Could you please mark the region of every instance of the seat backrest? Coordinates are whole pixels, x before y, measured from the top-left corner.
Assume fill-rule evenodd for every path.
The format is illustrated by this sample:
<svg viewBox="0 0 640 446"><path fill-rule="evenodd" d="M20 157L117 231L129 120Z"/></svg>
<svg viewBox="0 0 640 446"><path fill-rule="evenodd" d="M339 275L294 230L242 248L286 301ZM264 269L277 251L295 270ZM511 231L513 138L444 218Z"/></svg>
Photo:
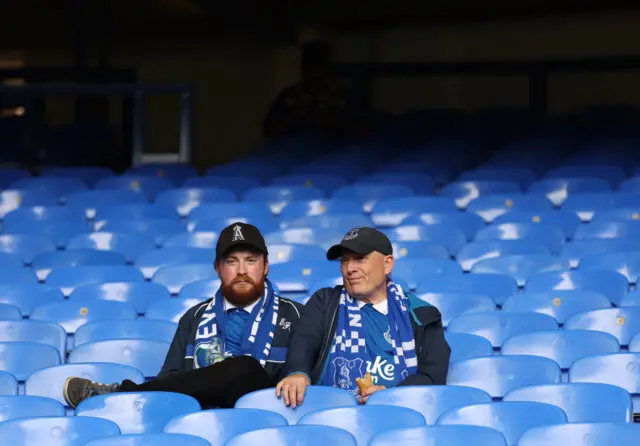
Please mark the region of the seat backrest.
<svg viewBox="0 0 640 446"><path fill-rule="evenodd" d="M41 417L56 417L65 415L65 411L64 406L57 401L46 397L21 395L13 396L0 396L0 422L18 418Z"/></svg>
<svg viewBox="0 0 640 446"><path fill-rule="evenodd" d="M302 444L310 446L335 445L346 446L358 446L355 437L345 430L327 426L290 426L261 429L240 434L233 437L225 443L225 446L252 446L258 444L268 444L272 446L288 446L294 444Z"/></svg>
<svg viewBox="0 0 640 446"><path fill-rule="evenodd" d="M441 444L449 446L464 446L475 444L486 446L507 446L506 440L500 431L488 427L467 425L439 425L431 426L423 427L390 430L374 436L368 446L395 446L399 444L413 444L434 445Z"/></svg>
<svg viewBox="0 0 640 446"><path fill-rule="evenodd" d="M555 444L562 444L567 445L574 444L578 444L588 438L592 444L601 444L632 445L636 443L640 432L640 425L631 423L573 423L569 424L544 426L537 427L526 432L522 435L517 446L535 446Z"/></svg>
<svg viewBox="0 0 640 446"><path fill-rule="evenodd" d="M0 423L0 436L6 444L10 444L30 446L40 445L63 446L83 444L90 440L110 436L120 435L118 425L108 420L90 417L60 417L49 417L19 418Z"/></svg>

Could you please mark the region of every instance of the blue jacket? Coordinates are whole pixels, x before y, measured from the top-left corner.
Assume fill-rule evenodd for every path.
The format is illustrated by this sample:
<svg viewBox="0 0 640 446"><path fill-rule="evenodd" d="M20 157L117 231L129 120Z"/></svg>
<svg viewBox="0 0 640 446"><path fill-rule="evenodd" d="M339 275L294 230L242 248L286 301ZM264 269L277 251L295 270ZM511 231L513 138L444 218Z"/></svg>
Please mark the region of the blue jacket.
<svg viewBox="0 0 640 446"><path fill-rule="evenodd" d="M337 312L340 299L341 285L334 288L322 288L315 293L303 308L299 323L292 333L283 374L287 375L302 372L309 376L313 384L318 384L335 335L337 323ZM407 294L410 300L418 366L417 374L409 376L397 385L399 386L420 385L445 385L447 376L451 350L445 339L441 316L437 308L430 305L411 294Z"/></svg>

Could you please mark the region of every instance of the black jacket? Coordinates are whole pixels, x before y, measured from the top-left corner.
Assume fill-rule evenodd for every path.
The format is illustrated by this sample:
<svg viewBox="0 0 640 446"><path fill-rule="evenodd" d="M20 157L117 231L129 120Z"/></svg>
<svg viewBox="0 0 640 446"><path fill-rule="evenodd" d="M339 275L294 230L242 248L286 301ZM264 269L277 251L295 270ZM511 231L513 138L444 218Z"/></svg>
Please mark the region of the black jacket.
<svg viewBox="0 0 640 446"><path fill-rule="evenodd" d="M284 375L300 372L307 374L314 384L318 383L333 341L337 324L337 311L339 306L341 286L333 288L324 288L317 291L303 308L301 320L292 336L284 369ZM445 385L451 350L445 339L440 311L434 307L412 295L408 294L410 300L418 366L417 374L409 376L397 385L399 386L418 385Z"/></svg>
<svg viewBox="0 0 640 446"><path fill-rule="evenodd" d="M165 377L177 373L193 370L194 366L193 350L199 321L202 314L212 299L208 299L191 308L182 316L158 378ZM278 320L269 357L265 366L265 370L273 380L278 380L282 377L281 372L286 358L290 335L300 320L302 305L280 296L278 316Z"/></svg>

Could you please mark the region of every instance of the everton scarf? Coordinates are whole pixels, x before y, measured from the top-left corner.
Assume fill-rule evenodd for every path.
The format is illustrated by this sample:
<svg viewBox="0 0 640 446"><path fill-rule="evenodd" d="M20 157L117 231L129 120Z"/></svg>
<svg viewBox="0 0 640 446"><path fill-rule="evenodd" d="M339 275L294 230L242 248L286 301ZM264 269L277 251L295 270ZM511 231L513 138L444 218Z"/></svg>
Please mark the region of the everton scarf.
<svg viewBox="0 0 640 446"><path fill-rule="evenodd" d="M269 356L277 320L279 305L279 298L274 293L272 284L266 278L264 296L252 311L251 316L252 320L244 336L241 347L242 354L250 356L257 360L264 367ZM203 364L202 358L207 356L208 352L214 351L221 346L220 340L224 338L227 317L224 307L224 301L220 288L201 316L198 326L194 351L194 369L210 364ZM217 351L213 356L228 356L223 352Z"/></svg>
<svg viewBox="0 0 640 446"><path fill-rule="evenodd" d="M355 379L362 377L366 374L366 364L370 359L366 347L360 310L355 299L349 296L343 286L338 311L338 321L330 354L327 372L323 380L323 384L344 389L355 395L359 390ZM400 375L404 380L408 375L417 373L417 359L415 351L415 343L408 299L403 293L399 286L390 281L387 285L388 317L391 341L394 353L395 373Z"/></svg>

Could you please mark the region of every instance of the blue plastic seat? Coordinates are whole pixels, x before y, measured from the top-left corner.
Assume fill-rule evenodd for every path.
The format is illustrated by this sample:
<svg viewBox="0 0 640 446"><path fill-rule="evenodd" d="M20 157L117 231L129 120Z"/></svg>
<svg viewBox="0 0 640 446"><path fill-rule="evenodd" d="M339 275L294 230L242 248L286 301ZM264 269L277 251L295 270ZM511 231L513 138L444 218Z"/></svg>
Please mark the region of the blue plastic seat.
<svg viewBox="0 0 640 446"><path fill-rule="evenodd" d="M295 228L293 229L287 229L265 234L264 237L267 245L278 244L308 244L320 246L327 249L334 244L340 242L344 234L344 231L335 231L318 228Z"/></svg>
<svg viewBox="0 0 640 446"><path fill-rule="evenodd" d="M498 217L506 213L522 211L529 212L540 212L551 211L553 207L552 203L544 196L540 195L527 195L518 194L514 195L488 195L479 197L471 201L466 207L466 211L474 213L483 218L483 220L489 223L494 221Z"/></svg>
<svg viewBox="0 0 640 446"><path fill-rule="evenodd" d="M111 436L116 436L120 434L120 430L116 424L108 420L86 417L61 417L40 417L15 419L0 423L0 437L9 444L28 446L50 445L55 446L80 446L91 440Z"/></svg>
<svg viewBox="0 0 640 446"><path fill-rule="evenodd" d="M494 224L480 229L476 235L475 241L492 240L530 240L538 244L542 244L548 247L552 254L557 254L565 243L566 239L564 232L559 228L551 225L532 223L504 223L500 224Z"/></svg>
<svg viewBox="0 0 640 446"><path fill-rule="evenodd" d="M226 227L236 222L236 220L223 217L209 217L205 218L202 218L188 222L186 226L187 231L192 232L212 232L219 233ZM265 220L258 222L251 222L259 229L261 233L265 233L279 230L281 226L275 218L273 219Z"/></svg>
<svg viewBox="0 0 640 446"><path fill-rule="evenodd" d="M562 205L562 210L568 212L573 212L579 217L582 222L590 222L596 214L600 212L610 210L615 207L614 198L614 194L610 192L602 192L600 193L586 193L569 195Z"/></svg>
<svg viewBox="0 0 640 446"><path fill-rule="evenodd" d="M126 262L126 257L122 253L114 251L105 251L94 249L68 249L70 250L46 252L35 257L32 262L31 265L40 280L45 280L53 268L84 266L124 266Z"/></svg>
<svg viewBox="0 0 640 446"><path fill-rule="evenodd" d="M93 190L77 192L70 194L67 200L66 206L70 208L75 208L84 209L86 216L91 219L95 217L97 208L101 208L114 205L137 204L149 204L145 196L132 190L120 189L115 190Z"/></svg>
<svg viewBox="0 0 640 446"><path fill-rule="evenodd" d="M388 236L392 242L419 241L425 241L435 243L445 247L453 257L466 242L466 233L460 228L449 225L401 225L384 231Z"/></svg>
<svg viewBox="0 0 640 446"><path fill-rule="evenodd" d="M640 217L640 205L633 205L635 206L623 207L614 209L598 211L593 215L592 222L606 222L629 221L637 221ZM621 196L621 194L616 194L614 197L614 201ZM640 201L640 197L634 196L634 198Z"/></svg>
<svg viewBox="0 0 640 446"><path fill-rule="evenodd" d="M441 274L437 275L425 275L416 290L416 294L450 292L475 293L480 293L493 299L498 305L502 305L508 297L516 293L518 287L516 281L509 276L498 274Z"/></svg>
<svg viewBox="0 0 640 446"><path fill-rule="evenodd" d="M481 336L466 333L446 332L445 337L451 349L450 361L451 362L479 357L489 356L493 354L493 348L489 340Z"/></svg>
<svg viewBox="0 0 640 446"><path fill-rule="evenodd" d="M34 307L30 316L32 320L50 321L61 325L65 330L67 334L71 334L75 333L76 329L87 322L99 320L118 319L135 319L137 314L133 306L122 302L92 299L87 299L83 300L77 299L75 300L67 300L43 304Z"/></svg>
<svg viewBox="0 0 640 446"><path fill-rule="evenodd" d="M279 215L287 204L294 201L303 200L311 200L322 199L326 197L325 193L322 190L310 187L296 186L269 186L249 190L244 194L243 202L253 202L266 203L269 207L274 215Z"/></svg>
<svg viewBox="0 0 640 446"><path fill-rule="evenodd" d="M135 236L140 235L151 237L156 245L161 247L166 239L176 234L185 233L187 229L184 223L171 219L158 219L156 220L123 221L125 220L110 221L106 222L99 231L104 232L131 235Z"/></svg>
<svg viewBox="0 0 640 446"><path fill-rule="evenodd" d="M61 359L60 352L55 348L49 345L32 342L0 342L0 370L11 373L18 381L23 382L35 371L42 368L54 366L61 363Z"/></svg>
<svg viewBox="0 0 640 446"><path fill-rule="evenodd" d="M634 237L630 239L626 238L604 239L595 239L576 241L565 244L559 256L568 260L572 268L576 268L583 257L594 254L601 254L611 252L617 252L640 251L640 240Z"/></svg>
<svg viewBox="0 0 640 446"><path fill-rule="evenodd" d="M255 409L219 409L217 410L206 410L177 417L167 423L163 432L196 435L205 439L212 445L223 445L234 436L247 432L261 429L288 425L286 418L277 413L265 410Z"/></svg>
<svg viewBox="0 0 640 446"><path fill-rule="evenodd" d="M244 222L258 225L265 220L272 220L274 217L268 205L264 203L247 202L245 203L205 203L193 209L189 215L189 221L194 221L204 218L218 218L222 217L227 218L230 224L234 222Z"/></svg>
<svg viewBox="0 0 640 446"><path fill-rule="evenodd" d="M133 166L126 170L123 176L136 175L150 176L169 179L168 180L177 186L180 186L189 178L198 176L198 172L195 167L188 164L180 163L159 163L157 164L145 164Z"/></svg>
<svg viewBox="0 0 640 446"><path fill-rule="evenodd" d="M618 306L621 307L640 307L640 290L636 289L637 290L631 291L624 295L620 302Z"/></svg>
<svg viewBox="0 0 640 446"><path fill-rule="evenodd" d="M542 446L554 444L569 445L580 444L585 441L595 445L601 445L613 444L623 446L631 446L635 444L640 433L640 425L629 423L570 423L570 424L542 426L531 429L523 434L518 442L518 446Z"/></svg>
<svg viewBox="0 0 640 446"><path fill-rule="evenodd" d="M515 389L504 396L503 401L530 401L551 404L560 408L565 412L570 423L579 423L592 422L631 423L633 418L633 408L631 395L624 389L613 385L597 383L563 383L548 385L532 386Z"/></svg>
<svg viewBox="0 0 640 446"><path fill-rule="evenodd" d="M442 315L442 323L446 328L450 321L464 314L492 311L496 310L496 304L490 297L480 294L448 292L442 292L438 293L427 293L417 296L422 300L436 307Z"/></svg>
<svg viewBox="0 0 640 446"><path fill-rule="evenodd" d="M243 196L245 192L251 189L256 188L261 186L261 182L254 178L238 176L225 176L217 175L215 176L210 176L190 178L183 183L183 187L188 188L213 188L226 189L231 191L238 197Z"/></svg>
<svg viewBox="0 0 640 446"><path fill-rule="evenodd" d="M90 342L120 339L147 339L168 342L172 341L177 329L177 324L173 322L156 319L150 319L141 318L130 320L120 319L95 321L87 323L79 327L74 336L74 347Z"/></svg>
<svg viewBox="0 0 640 446"><path fill-rule="evenodd" d="M215 259L215 251L210 249L202 248L171 248L165 247L162 249L155 249L144 253L137 257L135 261L135 266L144 274L145 278L150 279L157 270L163 267L174 265L198 263L208 263L212 266Z"/></svg>
<svg viewBox="0 0 640 446"><path fill-rule="evenodd" d="M209 442L202 438L191 435L179 434L156 433L150 434L126 434L93 440L88 442L84 446L173 446L177 445L186 446L210 446Z"/></svg>
<svg viewBox="0 0 640 446"><path fill-rule="evenodd" d="M200 411L200 403L192 397L182 394L166 392L136 392L134 393L118 393L102 395L86 399L79 404L75 411L75 415L81 417L93 417L105 419L115 422L123 434L144 433L161 433L165 425L175 417Z"/></svg>
<svg viewBox="0 0 640 446"><path fill-rule="evenodd" d="M18 306L4 303L0 303L0 320L6 320L10 321L12 320L17 321L22 319L22 315L21 310Z"/></svg>
<svg viewBox="0 0 640 446"><path fill-rule="evenodd" d="M551 255L551 251L547 246L530 239L520 239L516 240L491 240L475 241L467 244L460 248L456 256L456 258L464 271L470 271L476 263L483 260L516 255Z"/></svg>
<svg viewBox="0 0 640 446"><path fill-rule="evenodd" d="M42 417L56 417L65 415L65 410L63 405L53 399L37 396L15 395L13 396L0 396L0 422L19 418Z"/></svg>
<svg viewBox="0 0 640 446"><path fill-rule="evenodd" d="M12 266L14 267L6 267L0 270L0 285L28 284L33 284L38 283L38 279L36 275L32 270L28 268L18 267Z"/></svg>
<svg viewBox="0 0 640 446"><path fill-rule="evenodd" d="M575 314L566 320L564 326L566 330L592 330L605 332L615 336L622 346L627 346L634 335L640 331L640 308L636 307L627 307L623 308L611 308L596 310Z"/></svg>
<svg viewBox="0 0 640 446"><path fill-rule="evenodd" d="M127 221L125 222L156 220L170 220L179 221L179 216L176 210L169 207L149 204L149 203L138 204L134 203L126 203L124 204L109 204L97 207L95 211L94 224L96 230L104 230L104 226L108 223Z"/></svg>
<svg viewBox="0 0 640 446"><path fill-rule="evenodd" d="M215 249L216 243L217 243L218 233L209 231L201 231L203 232L184 233L180 233L169 237L164 240L163 247L168 248L194 248Z"/></svg>
<svg viewBox="0 0 640 446"><path fill-rule="evenodd" d="M52 269L46 279L48 285L59 287L65 296L69 296L76 288L86 285L95 284L117 282L141 282L145 279L140 271L133 267L122 265L83 265L81 266L65 266Z"/></svg>
<svg viewBox="0 0 640 446"><path fill-rule="evenodd" d="M640 221L633 221L602 221L592 222L586 225L582 225L576 229L574 236L574 240L583 240L599 238L600 239L625 238L634 238L638 237L638 229L640 229Z"/></svg>
<svg viewBox="0 0 640 446"><path fill-rule="evenodd" d="M524 286L527 280L532 276L540 272L553 271L563 271L569 268L568 262L548 254L534 254L532 255L517 255L497 257L478 261L471 269L471 273L491 273L508 275L514 278L519 286Z"/></svg>
<svg viewBox="0 0 640 446"><path fill-rule="evenodd" d="M449 333L466 333L479 335L489 340L494 347L501 347L506 340L511 337L519 334L531 332L557 330L558 324L554 318L545 314L530 312L512 313L501 311L494 311L490 312L480 312L461 315L450 322L447 329Z"/></svg>
<svg viewBox="0 0 640 446"><path fill-rule="evenodd" d="M63 394L64 385L67 378L73 376L86 378L96 382L107 383L120 383L127 379L139 385L145 381L144 375L137 369L130 366L118 364L97 362L91 363L66 364L40 369L32 373L26 380L24 389L26 395L34 395L51 398L65 405L67 404Z"/></svg>
<svg viewBox="0 0 640 446"><path fill-rule="evenodd" d="M29 208L39 206L56 206L58 203L56 196L49 192L34 190L5 190L0 193L0 219L7 215L9 213L21 207Z"/></svg>
<svg viewBox="0 0 640 446"><path fill-rule="evenodd" d="M335 190L347 184L346 180L340 176L327 174L310 174L306 175L300 174L293 174L277 177L270 181L269 186L272 187L288 187L292 186L297 187L303 187L319 189L326 194L330 194Z"/></svg>
<svg viewBox="0 0 640 446"><path fill-rule="evenodd" d="M129 190L139 193L149 201L153 201L158 194L163 191L174 187L172 183L166 179L162 178L147 176L136 176L132 175L128 176L104 178L98 181L95 186L95 190L110 190L114 189L118 190L122 189Z"/></svg>
<svg viewBox="0 0 640 446"><path fill-rule="evenodd" d="M357 446L356 439L348 432L344 430L327 426L289 426L260 429L240 434L233 437L225 443L225 446L250 446L263 443L272 446L288 446L294 444L303 444L309 446L338 445L343 446Z"/></svg>
<svg viewBox="0 0 640 446"><path fill-rule="evenodd" d="M45 236L54 241L57 248L64 248L70 240L79 235L88 234L92 232L88 223L79 221L51 221L46 220L42 221L37 221L23 222L19 227L15 227L2 231L6 234L17 235L36 235Z"/></svg>
<svg viewBox="0 0 640 446"><path fill-rule="evenodd" d="M162 341L142 339L119 339L117 340L110 340L90 342L80 345L71 352L68 359L68 363L98 362L109 362L118 364L129 365L136 368L142 372L146 378L155 378L160 371L163 364L170 345L170 343Z"/></svg>
<svg viewBox="0 0 640 446"><path fill-rule="evenodd" d="M104 167L92 166L79 166L63 167L58 167L44 168L39 175L42 177L63 177L76 178L81 180L90 187L93 187L97 181L103 178L115 176L114 172L110 169Z"/></svg>
<svg viewBox="0 0 640 446"><path fill-rule="evenodd" d="M230 189L210 188L187 188L166 190L158 194L155 200L156 206L171 209L183 217L188 216L192 209L204 203L236 202L237 198L235 194Z"/></svg>
<svg viewBox="0 0 640 446"><path fill-rule="evenodd" d="M615 271L611 271L598 269L586 269L584 270L554 271L542 272L530 277L525 286L525 291L533 293L560 290L569 290L578 289L599 292L605 295L613 304L617 305L628 290L629 286L627 279L621 274Z"/></svg>
<svg viewBox="0 0 640 446"><path fill-rule="evenodd" d="M419 258L403 259L396 262L394 266L393 274L394 278L401 278L408 283L409 290L415 290L422 279L423 275L442 274L450 274L463 273L458 263L450 259L427 258Z"/></svg>
<svg viewBox="0 0 640 446"><path fill-rule="evenodd" d="M64 206L37 206L35 207L20 207L10 212L4 216L3 225L3 231L18 229L22 224L27 223L46 221L52 222L87 222L85 213L82 209Z"/></svg>
<svg viewBox="0 0 640 446"><path fill-rule="evenodd" d="M32 175L30 171L26 169L14 168L2 168L0 171L0 187L4 189L8 187L12 183L20 179L28 178Z"/></svg>
<svg viewBox="0 0 640 446"><path fill-rule="evenodd" d="M467 240L473 240L480 229L484 228L486 224L482 218L476 214L465 212L455 211L453 212L424 212L409 216L402 221L401 225L408 226L421 225L419 226L442 225L460 228L465 234Z"/></svg>
<svg viewBox="0 0 640 446"><path fill-rule="evenodd" d="M67 247L69 249L85 248L120 252L125 255L128 262L133 262L139 255L156 247L156 242L152 236L141 234L133 234L102 232L97 232L85 235L79 235L73 238L68 242Z"/></svg>
<svg viewBox="0 0 640 446"><path fill-rule="evenodd" d="M300 418L307 414L316 410L327 409L338 407L353 406L357 406L358 402L354 396L345 390L332 387L320 386L311 386L306 389L303 403L294 409L285 405L283 400L276 398L275 389L271 388L250 393L240 398L235 404L234 408L253 409L262 409L271 411L279 414L286 418L290 425L296 424Z"/></svg>
<svg viewBox="0 0 640 446"><path fill-rule="evenodd" d="M15 182L10 185L10 189L21 190L31 190L50 193L56 197L60 203L64 203L69 195L74 192L87 190L88 188L85 182L78 178L60 177L35 177L31 178L25 178Z"/></svg>
<svg viewBox="0 0 640 446"><path fill-rule="evenodd" d="M354 200L361 203L362 209L365 213L371 213L375 205L379 200L411 197L415 195L414 191L406 186L385 184L355 184L357 185L345 186L340 188L335 191L332 197L341 199Z"/></svg>
<svg viewBox="0 0 640 446"><path fill-rule="evenodd" d="M487 180L485 181L460 181L451 183L445 186L441 191L441 195L447 197L454 199L458 208L465 209L471 201L485 195L496 195L496 194L513 196L523 193L517 183L505 181L493 181Z"/></svg>
<svg viewBox="0 0 640 446"><path fill-rule="evenodd" d="M392 243L394 257L397 259L406 258L404 259L423 258L449 259L450 256L446 248L436 243L416 241L414 242L408 241L406 242L396 242Z"/></svg>
<svg viewBox="0 0 640 446"><path fill-rule="evenodd" d="M34 320L22 320L6 321L0 321L0 342L27 342L48 345L55 348L60 354L62 360L65 356L66 352L66 333L61 326L53 322Z"/></svg>
<svg viewBox="0 0 640 446"><path fill-rule="evenodd" d="M517 167L513 166L505 167L481 166L475 169L463 172L458 179L460 181L485 181L489 180L494 181L505 181L517 183L521 187L524 189L537 179L536 174L531 169L524 167Z"/></svg>
<svg viewBox="0 0 640 446"><path fill-rule="evenodd" d="M617 209L627 209L631 208L636 209L640 206L640 195L636 193L618 191L618 192L613 194L614 207Z"/></svg>
<svg viewBox="0 0 640 446"><path fill-rule="evenodd" d="M281 293L292 293L315 292L311 288L314 284L324 279L341 277L339 264L325 261L307 262L296 262L275 264L270 266L269 275L270 280L276 285Z"/></svg>
<svg viewBox="0 0 640 446"><path fill-rule="evenodd" d="M526 192L533 194L543 194L556 206L562 205L568 196L575 194L586 194L607 192L611 192L611 186L605 181L600 179L590 178L568 178L546 179L540 180L530 185Z"/></svg>
<svg viewBox="0 0 640 446"><path fill-rule="evenodd" d="M394 446L399 444L414 445L431 445L464 446L472 444L480 444L484 446L507 446L507 442L502 433L494 429L480 426L462 425L458 426L436 425L423 427L403 429L393 429L376 435L369 444L369 446Z"/></svg>
<svg viewBox="0 0 640 446"><path fill-rule="evenodd" d="M625 276L630 283L635 283L640 274L640 251L632 251L628 252L616 252L588 255L581 259L578 267L581 271L586 270L587 274L589 269L610 270L615 271Z"/></svg>
<svg viewBox="0 0 640 446"><path fill-rule="evenodd" d="M284 168L283 164L270 161L261 160L260 162L237 161L237 162L214 166L207 169L206 176L219 177L228 177L243 176L254 179L260 182L264 182L272 178L282 175Z"/></svg>
<svg viewBox="0 0 640 446"><path fill-rule="evenodd" d="M172 265L159 268L154 274L152 278L152 282L165 286L171 294L178 294L181 289L187 284L201 280L212 279L217 279L217 273L211 263L201 263L197 264L188 264Z"/></svg>
<svg viewBox="0 0 640 446"><path fill-rule="evenodd" d="M510 297L503 305L502 310L506 312L516 312L531 311L546 314L555 318L558 323L562 324L572 315L583 312L611 307L611 303L607 297L603 294L598 292L583 290L554 290L556 291L538 292L531 292L519 293Z"/></svg>
<svg viewBox="0 0 640 446"><path fill-rule="evenodd" d="M373 223L378 227L393 227L399 225L408 217L421 214L425 212L429 213L446 214L457 212L457 208L454 201L450 198L437 196L409 196L384 199L377 200L372 209L371 216Z"/></svg>
<svg viewBox="0 0 640 446"><path fill-rule="evenodd" d="M269 254L269 263L272 265L279 263L294 262L321 261L326 259L326 251L317 246L301 244L274 244L268 246Z"/></svg>
<svg viewBox="0 0 640 446"><path fill-rule="evenodd" d="M26 263L30 264L37 255L47 252L54 251L56 248L54 241L47 237L42 235L32 234L16 234L14 235L0 235L0 252L4 252L17 255Z"/></svg>
<svg viewBox="0 0 640 446"><path fill-rule="evenodd" d="M448 385L434 385L432 386L405 386L386 389L374 393L367 401L366 405L400 406L415 410L423 415L428 425L435 424L439 416L447 410L454 407L482 403L488 403L492 401L491 396L484 391L476 388Z"/></svg>
<svg viewBox="0 0 640 446"><path fill-rule="evenodd" d="M566 238L571 238L575 230L581 223L580 218L574 213L568 211L558 210L545 210L541 211L514 211L503 214L497 217L493 222L495 225L507 223L540 223L555 226L563 230Z"/></svg>
<svg viewBox="0 0 640 446"><path fill-rule="evenodd" d="M469 425L482 426L495 429L501 432L507 440L507 444L513 446L518 444L518 440L525 432L536 427L545 425L566 423L567 419L566 414L558 407L548 404L532 402L493 402L453 408L443 414L438 420L438 425Z"/></svg>
<svg viewBox="0 0 640 446"><path fill-rule="evenodd" d="M213 293L202 297L197 296L191 297L185 292L186 286L182 291L181 296L167 300L160 300L149 305L145 314L145 318L150 319L159 319L172 321L177 323L184 314L193 306L200 304L205 300L213 296ZM219 286L215 288L218 290Z"/></svg>
<svg viewBox="0 0 640 446"><path fill-rule="evenodd" d="M369 217L361 214L351 214L342 215L336 214L321 216L302 217L292 220L282 221L277 229L274 229L269 232L274 232L278 229L316 228L330 230L340 232L345 230L345 228L368 227L373 226Z"/></svg>
<svg viewBox="0 0 640 446"><path fill-rule="evenodd" d="M626 176L624 172L620 167L611 165L601 165L571 165L559 167L551 170L545 175L545 178L570 178L574 177L595 178L608 182L613 189L617 188Z"/></svg>
<svg viewBox="0 0 640 446"><path fill-rule="evenodd" d="M362 177L358 179L357 185L362 184L379 184L398 185L405 186L413 190L415 194L428 196L434 194L435 190L435 181L429 176L422 173L418 173L406 172L402 173L388 172L379 172Z"/></svg>
<svg viewBox="0 0 640 446"><path fill-rule="evenodd" d="M307 217L314 217L357 214L362 215L361 206L360 202L356 200L340 199L334 198L330 199L302 200L290 202L285 206L280 215L282 221L291 221Z"/></svg>
<svg viewBox="0 0 640 446"><path fill-rule="evenodd" d="M18 382L16 378L10 372L0 371L0 395L5 396L14 395L18 395Z"/></svg>
<svg viewBox="0 0 640 446"><path fill-rule="evenodd" d="M137 281L135 282L123 282L97 283L80 286L74 289L69 297L71 301L80 300L100 300L124 302L134 307L138 314L144 314L151 303L159 301L170 299L170 294L168 290L165 286L155 283Z"/></svg>

